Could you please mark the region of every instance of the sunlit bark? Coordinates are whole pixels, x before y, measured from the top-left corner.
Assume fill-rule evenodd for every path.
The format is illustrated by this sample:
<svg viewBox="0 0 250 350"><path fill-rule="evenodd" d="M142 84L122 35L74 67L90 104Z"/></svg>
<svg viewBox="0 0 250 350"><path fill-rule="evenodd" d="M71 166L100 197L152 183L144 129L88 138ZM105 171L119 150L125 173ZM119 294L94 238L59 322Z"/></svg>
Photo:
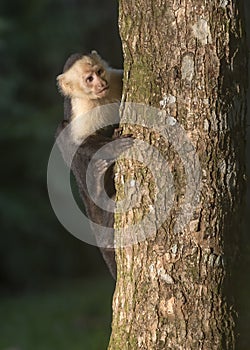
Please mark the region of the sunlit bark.
<svg viewBox="0 0 250 350"><path fill-rule="evenodd" d="M118 278L113 304L113 323L109 350L144 349L186 349L234 349L235 344L233 310L230 299L225 291L230 279L230 267L237 249L237 238L239 233L244 192L245 106L246 65L243 24L238 1L156 0L120 0L120 30L125 58L124 101L141 103L158 108L163 113L158 115L162 130L169 127L169 120L175 121L184 131L200 164L199 200L191 202L191 218L176 230L176 225L189 183L181 151L169 140L165 141L157 130L148 129L139 125L126 129L137 137L145 140L158 149L164 157L173 176L174 186L174 199L170 212L161 228L149 238L132 246L117 249ZM122 226L138 220L138 209L145 213L152 200L154 190L152 174L145 172L145 167L127 161L119 163L117 180L118 200L122 197L121 173L129 179L136 175L145 190L141 206L123 215L116 215L117 226ZM123 235L121 230L117 235Z"/></svg>

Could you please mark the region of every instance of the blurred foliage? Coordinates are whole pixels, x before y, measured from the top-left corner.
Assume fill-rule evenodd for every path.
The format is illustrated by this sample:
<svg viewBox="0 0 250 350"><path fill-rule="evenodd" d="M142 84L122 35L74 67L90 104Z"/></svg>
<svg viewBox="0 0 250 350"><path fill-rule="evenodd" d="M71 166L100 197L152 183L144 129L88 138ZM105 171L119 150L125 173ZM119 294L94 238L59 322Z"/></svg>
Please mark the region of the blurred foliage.
<svg viewBox="0 0 250 350"><path fill-rule="evenodd" d="M0 333L0 349L3 350L54 350L58 349L63 350L97 350L106 349L107 347L110 330L111 316L111 301L112 289L108 280L99 279L86 282L72 281L71 285L61 285L51 289L49 293L46 292L37 294L14 297L3 298L0 302L0 320L1 324Z"/></svg>
<svg viewBox="0 0 250 350"><path fill-rule="evenodd" d="M0 283L2 288L36 287L51 279L94 273L101 266L101 271L106 271L102 260L96 248L88 246L69 235L61 226L51 208L47 193L46 178L47 163L54 140L55 130L63 115L63 101L57 90L56 77L61 71L66 58L73 52L87 52L92 49L96 49L114 66L122 66L122 57L117 22L117 2L113 0L87 0L83 1L73 0L38 0L33 2L26 0L3 0L0 5L0 114L1 122L0 135L2 159L0 203L1 236L0 255Z"/></svg>

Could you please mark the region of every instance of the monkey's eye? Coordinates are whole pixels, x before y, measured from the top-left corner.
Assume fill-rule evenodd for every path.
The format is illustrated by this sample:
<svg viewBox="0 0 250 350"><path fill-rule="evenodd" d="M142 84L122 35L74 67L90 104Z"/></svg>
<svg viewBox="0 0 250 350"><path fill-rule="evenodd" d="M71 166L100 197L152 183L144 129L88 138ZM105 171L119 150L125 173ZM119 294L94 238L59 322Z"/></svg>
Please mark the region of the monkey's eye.
<svg viewBox="0 0 250 350"><path fill-rule="evenodd" d="M97 72L98 75L100 76L104 71L101 67Z"/></svg>
<svg viewBox="0 0 250 350"><path fill-rule="evenodd" d="M92 82L94 78L92 77L94 76L90 76L86 78L86 82L90 83L91 82Z"/></svg>

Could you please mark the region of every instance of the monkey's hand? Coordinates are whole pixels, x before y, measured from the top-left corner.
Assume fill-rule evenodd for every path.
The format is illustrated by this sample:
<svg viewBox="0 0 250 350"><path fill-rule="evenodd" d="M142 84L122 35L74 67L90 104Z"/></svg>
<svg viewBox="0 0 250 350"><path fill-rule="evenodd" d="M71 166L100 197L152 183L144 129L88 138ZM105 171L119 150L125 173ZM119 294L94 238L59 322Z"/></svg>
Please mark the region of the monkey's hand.
<svg viewBox="0 0 250 350"><path fill-rule="evenodd" d="M123 130L123 127L119 127L119 128L114 129L113 137L111 138L115 139L121 137L121 134Z"/></svg>
<svg viewBox="0 0 250 350"><path fill-rule="evenodd" d="M113 162L101 159L98 159L95 164L96 169L95 169L96 171L94 175L95 178L101 178L105 173L109 167L112 163Z"/></svg>
<svg viewBox="0 0 250 350"><path fill-rule="evenodd" d="M124 152L132 147L134 142L134 138L131 137L131 135L124 135L115 141L115 145L116 149L115 150L116 156L119 156Z"/></svg>
<svg viewBox="0 0 250 350"><path fill-rule="evenodd" d="M104 157L107 160L111 160L115 161L117 157L119 157L122 153L126 151L133 146L134 140L130 135L125 135L123 136L122 136L109 143L105 146Z"/></svg>

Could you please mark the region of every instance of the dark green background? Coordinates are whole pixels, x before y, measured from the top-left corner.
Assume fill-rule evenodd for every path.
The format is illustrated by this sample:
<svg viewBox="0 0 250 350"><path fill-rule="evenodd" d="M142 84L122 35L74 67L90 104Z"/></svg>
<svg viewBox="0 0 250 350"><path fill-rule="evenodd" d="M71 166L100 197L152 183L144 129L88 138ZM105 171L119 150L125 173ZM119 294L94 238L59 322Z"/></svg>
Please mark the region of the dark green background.
<svg viewBox="0 0 250 350"><path fill-rule="evenodd" d="M66 232L57 220L51 208L47 192L46 179L47 163L54 140L55 129L63 116L63 101L57 90L56 83L56 76L61 73L66 58L73 52L87 52L96 48L113 66L122 67L122 55L117 22L117 2L112 0L96 1L49 0L13 1L2 1L0 7L0 113L1 121L0 134L2 159L1 164L1 179L0 210L1 230L0 261L0 284L2 289L36 287L53 279L100 273L106 273L106 269L96 248L86 245Z"/></svg>

